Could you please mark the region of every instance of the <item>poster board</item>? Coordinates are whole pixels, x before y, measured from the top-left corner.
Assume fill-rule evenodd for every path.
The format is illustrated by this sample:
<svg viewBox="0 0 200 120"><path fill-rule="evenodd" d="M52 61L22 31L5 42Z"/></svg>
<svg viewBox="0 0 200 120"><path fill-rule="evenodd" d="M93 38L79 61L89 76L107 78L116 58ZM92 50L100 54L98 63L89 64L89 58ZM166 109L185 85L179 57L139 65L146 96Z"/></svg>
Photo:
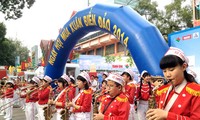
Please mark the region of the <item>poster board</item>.
<svg viewBox="0 0 200 120"><path fill-rule="evenodd" d="M185 55L189 58L189 69L193 70L197 75L196 81L197 80L199 84L200 82L200 26L196 27L184 30L177 32L172 33L168 35L168 42L169 46L171 46L179 48L184 51Z"/></svg>

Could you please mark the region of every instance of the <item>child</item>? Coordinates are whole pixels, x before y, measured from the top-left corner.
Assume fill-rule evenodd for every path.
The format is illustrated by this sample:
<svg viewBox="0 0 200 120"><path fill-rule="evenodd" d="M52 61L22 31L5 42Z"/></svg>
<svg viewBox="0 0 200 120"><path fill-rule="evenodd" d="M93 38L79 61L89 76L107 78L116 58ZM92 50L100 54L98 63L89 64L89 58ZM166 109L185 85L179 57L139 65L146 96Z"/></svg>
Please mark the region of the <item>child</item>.
<svg viewBox="0 0 200 120"><path fill-rule="evenodd" d="M133 80L134 76L134 74L132 70L131 69L127 69L122 73L121 77L122 75L124 82L125 80L125 84L124 88L125 88L123 92L124 92L124 93L128 99L131 107L130 110L129 119L127 120L134 120L135 115L136 117L135 112L134 105L136 94L136 85L135 85Z"/></svg>
<svg viewBox="0 0 200 120"><path fill-rule="evenodd" d="M76 86L75 88L76 84L75 86L75 80L73 76L70 76L70 81L68 82L70 90L69 92L69 96L68 96L70 101L73 101L71 100L75 97L76 91Z"/></svg>
<svg viewBox="0 0 200 120"><path fill-rule="evenodd" d="M94 120L128 120L130 109L130 104L127 97L124 95L122 90L124 85L124 81L120 75L110 74L109 75L106 79L107 81L107 89L109 96L106 97L101 104L100 108L100 112L98 114L94 114Z"/></svg>
<svg viewBox="0 0 200 120"><path fill-rule="evenodd" d="M5 95L4 97L5 87L5 80L2 79L0 85L0 106L3 106L5 103L5 97L4 99ZM4 115L5 113L4 107L1 107L0 110L0 115Z"/></svg>
<svg viewBox="0 0 200 120"><path fill-rule="evenodd" d="M178 49L179 48L170 47L170 48L160 62L160 67L163 71L164 76L169 83L166 85L164 85L158 89L157 94L161 95L160 96L159 104L157 109L151 109L147 111L147 113L146 117L150 120L155 120L153 119L160 120L199 120L200 118L200 104L199 106L200 100L200 87L192 77L188 74L186 70L188 66L188 60L184 54L182 50Z"/></svg>
<svg viewBox="0 0 200 120"><path fill-rule="evenodd" d="M39 106L38 111L38 120L45 120L44 113L43 107L44 108L48 106L47 104L50 96L52 92L52 88L51 88L50 84L52 81L52 79L48 76L47 75L43 78L42 83L42 88L41 85L38 93L38 98L39 98L38 102Z"/></svg>
<svg viewBox="0 0 200 120"><path fill-rule="evenodd" d="M26 120L35 120L36 103L38 100L38 91L37 87L38 89L38 84L40 81L38 77L33 77L29 83L29 85L32 87L28 88L30 90L27 90L26 94L26 98L25 103L26 101L26 106L25 110Z"/></svg>
<svg viewBox="0 0 200 120"><path fill-rule="evenodd" d="M72 109L72 111L70 112L74 113L70 115L70 120L91 120L91 112L92 96L92 91L93 90L89 89L89 86L90 78L87 72L82 72L78 75L77 80L77 86L80 90L78 95L72 100L72 102L65 103L67 107L71 107Z"/></svg>
<svg viewBox="0 0 200 120"><path fill-rule="evenodd" d="M138 119L141 120L146 120L146 111L147 111L149 106L147 105L149 104L148 101L151 94L152 88L153 90L153 85L151 85L150 80L151 80L151 76L145 69L141 74L140 84L139 85L137 91L137 99L139 102L137 109Z"/></svg>
<svg viewBox="0 0 200 120"><path fill-rule="evenodd" d="M14 90L14 82L10 80L6 82L6 88L4 96L5 96L5 104L7 104L5 107L5 109L6 115L4 116L5 120L11 120L13 115L13 104L12 100L13 102Z"/></svg>
<svg viewBox="0 0 200 120"><path fill-rule="evenodd" d="M68 83L70 80L70 78L65 74L61 76L62 77L58 79L58 88L60 92L59 93L55 99L56 100L50 99L49 99L48 103L54 105L55 105L56 109L56 112L53 116L52 120L62 120L61 117L61 111L66 108L65 107L66 98L68 95L70 89L68 87Z"/></svg>

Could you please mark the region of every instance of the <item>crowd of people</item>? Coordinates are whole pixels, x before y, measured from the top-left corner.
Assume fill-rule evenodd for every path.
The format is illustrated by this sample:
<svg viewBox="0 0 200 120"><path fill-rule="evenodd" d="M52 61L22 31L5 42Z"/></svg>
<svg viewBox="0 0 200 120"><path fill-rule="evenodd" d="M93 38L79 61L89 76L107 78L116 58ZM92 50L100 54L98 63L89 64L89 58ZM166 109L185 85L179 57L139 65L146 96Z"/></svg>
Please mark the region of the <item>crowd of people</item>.
<svg viewBox="0 0 200 120"><path fill-rule="evenodd" d="M17 101L20 102L21 107L25 112L26 120L81 120L200 120L200 85L195 80L195 73L188 69L188 59L180 49L172 47L169 49L161 60L159 65L163 72L164 77L158 76L153 76L146 70L142 71L140 75L140 82L137 83L134 79L134 72L130 69L124 70L121 74L113 72L109 73L105 72L102 74L103 78L101 85L98 81L98 77L93 75L89 76L87 72L83 71L76 78L63 74L59 79L53 79L46 75L43 79L36 76L27 82L16 80L6 80L4 84L1 85L0 110L1 111L0 115L4 115L5 120L11 120L13 113L13 103ZM16 93L19 97L19 99L14 97Z"/></svg>

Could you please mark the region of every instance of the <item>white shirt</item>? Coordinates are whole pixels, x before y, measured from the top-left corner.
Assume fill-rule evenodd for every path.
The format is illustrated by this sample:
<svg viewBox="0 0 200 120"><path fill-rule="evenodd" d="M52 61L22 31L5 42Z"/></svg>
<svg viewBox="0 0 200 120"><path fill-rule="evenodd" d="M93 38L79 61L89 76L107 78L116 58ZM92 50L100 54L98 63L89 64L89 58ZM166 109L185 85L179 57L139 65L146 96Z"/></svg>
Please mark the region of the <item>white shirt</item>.
<svg viewBox="0 0 200 120"><path fill-rule="evenodd" d="M96 80L92 80L94 81L91 81L91 87L93 91L97 91L96 90L98 83Z"/></svg>

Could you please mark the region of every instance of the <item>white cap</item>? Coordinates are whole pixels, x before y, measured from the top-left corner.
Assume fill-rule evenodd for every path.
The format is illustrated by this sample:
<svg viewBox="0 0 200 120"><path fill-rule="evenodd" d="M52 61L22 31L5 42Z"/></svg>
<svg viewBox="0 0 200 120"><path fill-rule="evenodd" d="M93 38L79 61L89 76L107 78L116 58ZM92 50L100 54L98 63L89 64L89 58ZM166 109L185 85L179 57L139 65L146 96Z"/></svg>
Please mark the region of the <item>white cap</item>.
<svg viewBox="0 0 200 120"><path fill-rule="evenodd" d="M70 78L74 80L76 79L71 75L70 74Z"/></svg>
<svg viewBox="0 0 200 120"><path fill-rule="evenodd" d="M44 77L44 75L38 75L39 80L40 79L43 79Z"/></svg>
<svg viewBox="0 0 200 120"><path fill-rule="evenodd" d="M103 75L106 75L108 78L109 73L108 75L108 72L103 72Z"/></svg>
<svg viewBox="0 0 200 120"><path fill-rule="evenodd" d="M197 74L193 71L190 69L189 70L188 68L187 73L191 75L195 78L197 77Z"/></svg>
<svg viewBox="0 0 200 120"><path fill-rule="evenodd" d="M38 84L39 84L40 80L38 77L35 76L31 79Z"/></svg>
<svg viewBox="0 0 200 120"><path fill-rule="evenodd" d="M122 74L122 76L125 72L129 74L130 75L132 80L134 79L134 72L130 69L126 69Z"/></svg>
<svg viewBox="0 0 200 120"><path fill-rule="evenodd" d="M7 79L6 75L5 77L1 78L3 79Z"/></svg>
<svg viewBox="0 0 200 120"><path fill-rule="evenodd" d="M46 74L43 79L47 81L47 82L51 82L52 80L53 79L48 76Z"/></svg>
<svg viewBox="0 0 200 120"><path fill-rule="evenodd" d="M165 53L165 57L167 55L174 55L178 57L188 64L189 63L189 59L185 56L184 52L180 49L175 47L170 47L169 50Z"/></svg>
<svg viewBox="0 0 200 120"><path fill-rule="evenodd" d="M10 83L14 85L14 81L10 80L9 79L6 83L6 84L9 83Z"/></svg>
<svg viewBox="0 0 200 120"><path fill-rule="evenodd" d="M140 76L142 77L144 74L144 73L148 73L148 71L144 70L143 70Z"/></svg>
<svg viewBox="0 0 200 120"><path fill-rule="evenodd" d="M125 83L123 79L120 75L111 73L112 74L108 74L110 75L105 79L106 81L110 80L118 83L122 85L123 86L124 86L124 82Z"/></svg>
<svg viewBox="0 0 200 120"><path fill-rule="evenodd" d="M68 82L70 82L70 77L69 79L68 75L64 74L60 77L62 78Z"/></svg>
<svg viewBox="0 0 200 120"><path fill-rule="evenodd" d="M84 71L80 73L79 76L83 77L89 84L90 82L90 77L88 73Z"/></svg>

